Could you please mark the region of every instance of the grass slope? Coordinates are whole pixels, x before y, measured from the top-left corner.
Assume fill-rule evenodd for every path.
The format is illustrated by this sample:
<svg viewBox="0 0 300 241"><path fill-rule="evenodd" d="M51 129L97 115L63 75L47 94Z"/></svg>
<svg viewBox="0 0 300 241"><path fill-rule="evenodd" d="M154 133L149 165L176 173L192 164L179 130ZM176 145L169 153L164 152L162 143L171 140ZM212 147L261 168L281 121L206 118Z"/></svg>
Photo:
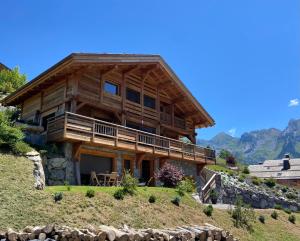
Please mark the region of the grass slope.
<svg viewBox="0 0 300 241"><path fill-rule="evenodd" d="M283 240L294 241L299 240L300 232L300 215L296 213L297 221L296 225L287 222L288 215L279 210L279 220L273 220L270 216L271 210L266 210L256 211L257 215L262 214L266 216L266 224L262 224L257 221L254 225L255 232L250 234L246 230L234 228L231 218L227 211L223 210L214 210L213 215L211 218L205 216L202 211L203 207L194 201L190 196L186 195L182 200L180 207L173 205L170 201L176 194L175 190L163 188L139 188L136 196L128 196L122 201L115 200L112 195L116 188L93 187L96 191L96 195L93 199L85 197L85 192L89 187L71 187L71 191L67 191L66 186L49 187L44 191L38 191L33 189L33 178L32 174L33 166L32 162L22 157L17 157L7 154L0 154L0 230L4 230L9 227L17 229L23 228L27 225L41 225L49 223L53 223L67 225L75 227L83 227L89 224L97 225L102 224L106 224L113 225L117 227L125 223L135 228L146 227L173 227L186 224L202 224L207 222L230 231L241 240L276 240L278 241ZM64 197L62 201L58 203L54 203L53 198L53 193L58 191L64 191ZM148 199L151 194L157 195L157 202L153 204L148 203Z"/></svg>

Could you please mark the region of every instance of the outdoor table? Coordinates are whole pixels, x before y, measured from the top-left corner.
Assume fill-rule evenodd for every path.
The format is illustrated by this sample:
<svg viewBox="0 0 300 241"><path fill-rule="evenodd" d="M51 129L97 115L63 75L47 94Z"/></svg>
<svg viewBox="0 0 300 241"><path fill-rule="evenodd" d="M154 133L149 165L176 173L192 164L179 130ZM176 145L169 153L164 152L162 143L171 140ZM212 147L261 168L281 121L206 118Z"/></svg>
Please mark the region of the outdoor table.
<svg viewBox="0 0 300 241"><path fill-rule="evenodd" d="M109 179L111 175L112 174L104 173L98 173L97 176L102 177L103 177L104 183L103 185L106 186L107 182Z"/></svg>

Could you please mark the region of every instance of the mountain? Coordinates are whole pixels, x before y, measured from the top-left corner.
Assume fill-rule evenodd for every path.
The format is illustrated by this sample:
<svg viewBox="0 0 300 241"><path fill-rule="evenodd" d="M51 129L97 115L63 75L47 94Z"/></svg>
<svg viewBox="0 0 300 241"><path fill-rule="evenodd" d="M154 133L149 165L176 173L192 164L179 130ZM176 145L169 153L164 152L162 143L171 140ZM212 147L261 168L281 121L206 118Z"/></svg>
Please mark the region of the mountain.
<svg viewBox="0 0 300 241"><path fill-rule="evenodd" d="M210 140L206 140L198 139L197 144L205 146L210 146L216 149L217 153L222 149L226 149L232 152L237 159L242 162L249 164L253 164L261 162L267 159L281 159L285 153L289 153L293 157L300 157L300 119L296 120L292 119L289 122L287 127L282 131L278 129L274 128L253 131L242 134L240 138L233 137L223 132L218 134Z"/></svg>

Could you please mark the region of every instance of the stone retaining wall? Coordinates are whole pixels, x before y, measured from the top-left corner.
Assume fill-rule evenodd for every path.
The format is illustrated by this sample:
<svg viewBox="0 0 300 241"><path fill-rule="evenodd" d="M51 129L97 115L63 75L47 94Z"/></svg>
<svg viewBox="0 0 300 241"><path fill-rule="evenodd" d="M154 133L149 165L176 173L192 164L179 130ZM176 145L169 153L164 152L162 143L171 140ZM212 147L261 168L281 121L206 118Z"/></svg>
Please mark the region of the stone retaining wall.
<svg viewBox="0 0 300 241"><path fill-rule="evenodd" d="M111 226L102 225L98 227L89 226L87 229L75 229L65 226L56 226L51 224L41 227L27 227L23 230L19 232L9 229L4 233L0 233L0 241L29 241L27 240L54 241L195 241L193 240L202 241L237 241L230 233L207 223L203 226L188 226L178 227L174 229L132 229L125 225L122 229L117 229Z"/></svg>

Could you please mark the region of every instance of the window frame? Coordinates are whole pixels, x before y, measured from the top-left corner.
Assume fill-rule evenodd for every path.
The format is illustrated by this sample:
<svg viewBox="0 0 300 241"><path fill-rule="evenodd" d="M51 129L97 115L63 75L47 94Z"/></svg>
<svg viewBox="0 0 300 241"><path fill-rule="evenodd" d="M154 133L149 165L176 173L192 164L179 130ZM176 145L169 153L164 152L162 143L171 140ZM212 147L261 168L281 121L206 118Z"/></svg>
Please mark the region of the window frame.
<svg viewBox="0 0 300 241"><path fill-rule="evenodd" d="M120 94L120 86L119 84L112 81L106 80L104 80L103 89L104 93L109 94L115 96L119 96ZM106 87L106 83L107 84L111 86L115 86L116 88L116 93L111 92L107 91L105 87Z"/></svg>
<svg viewBox="0 0 300 241"><path fill-rule="evenodd" d="M156 98L153 97L149 95L144 94L143 99L144 103L143 101L144 107L145 107L156 110ZM148 102L144 100L146 99L144 98L148 98L149 101L150 99L154 101L153 105L154 104L155 105L151 106L146 105L144 104Z"/></svg>
<svg viewBox="0 0 300 241"><path fill-rule="evenodd" d="M141 93L131 88L127 87L126 88L126 100L133 102L133 103L141 105ZM131 91L133 93L134 92L138 94L139 96L139 102L137 102L131 99L128 99L128 91Z"/></svg>

